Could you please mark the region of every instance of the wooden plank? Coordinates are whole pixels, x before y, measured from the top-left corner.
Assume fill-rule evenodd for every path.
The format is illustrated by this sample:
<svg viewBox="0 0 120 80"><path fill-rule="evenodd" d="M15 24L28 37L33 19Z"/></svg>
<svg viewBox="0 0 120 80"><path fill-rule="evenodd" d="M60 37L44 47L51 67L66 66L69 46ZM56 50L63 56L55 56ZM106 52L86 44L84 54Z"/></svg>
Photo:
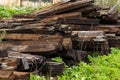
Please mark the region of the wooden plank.
<svg viewBox="0 0 120 80"><path fill-rule="evenodd" d="M19 26L11 28L7 26L4 28L0 29L0 32L6 31L8 33L28 33L39 34L37 33L46 34L53 34L54 33L54 29L51 29L51 27L43 26L41 26L37 25L39 26L35 25L25 25L23 26Z"/></svg>
<svg viewBox="0 0 120 80"><path fill-rule="evenodd" d="M94 19L80 18L62 18L58 20L58 23L61 24L70 24L83 25L99 25L100 21L99 19Z"/></svg>
<svg viewBox="0 0 120 80"><path fill-rule="evenodd" d="M4 65L5 63L6 67L2 66L1 66L0 70L7 70L12 71L16 68L17 62L18 61L14 58L7 58L1 57L0 60L1 65Z"/></svg>
<svg viewBox="0 0 120 80"><path fill-rule="evenodd" d="M0 70L0 80L14 80L15 78L15 77L12 71L6 71Z"/></svg>
<svg viewBox="0 0 120 80"><path fill-rule="evenodd" d="M19 72L15 71L13 72L15 76L15 80L30 80L30 73L28 72Z"/></svg>
<svg viewBox="0 0 120 80"><path fill-rule="evenodd" d="M54 39L62 39L62 36L56 35L51 35L37 34L25 34L21 33L21 34L14 33L12 34L6 34L5 38L3 39L8 40L25 40L29 41L34 40L46 40L49 39L47 40Z"/></svg>
<svg viewBox="0 0 120 80"><path fill-rule="evenodd" d="M51 5L51 6L43 8L44 9L38 10L36 11L31 13L32 15L36 15L41 12L44 12L54 8L60 6L64 4L64 2L60 2L56 3Z"/></svg>
<svg viewBox="0 0 120 80"><path fill-rule="evenodd" d="M120 37L118 36L115 37L111 38L113 37L109 38L108 37L109 46L111 47L115 47L120 48Z"/></svg>
<svg viewBox="0 0 120 80"><path fill-rule="evenodd" d="M107 33L116 33L120 31L120 26L118 25L100 25L93 28L98 31L103 31Z"/></svg>
<svg viewBox="0 0 120 80"><path fill-rule="evenodd" d="M54 51L59 50L60 42L62 40L58 39L54 39L50 40L38 41L15 41L17 42L13 41L5 41L1 43L0 44L1 45L0 50L5 49L5 48L11 51L22 52L31 53L40 52L38 53L42 52L41 53Z"/></svg>
<svg viewBox="0 0 120 80"><path fill-rule="evenodd" d="M69 26L71 27L73 31L89 31L94 30L94 27L96 26L88 25L80 25L70 24Z"/></svg>
<svg viewBox="0 0 120 80"><path fill-rule="evenodd" d="M68 11L69 12L79 12L84 13L88 13L92 11L97 11L95 10L100 9L100 7L96 5L92 4L88 5L87 5L83 7L75 9Z"/></svg>
<svg viewBox="0 0 120 80"><path fill-rule="evenodd" d="M103 31L73 31L72 34L72 40L79 41L77 42L81 41L85 42L83 41L89 41L102 42L107 41L104 39L105 35Z"/></svg>
<svg viewBox="0 0 120 80"><path fill-rule="evenodd" d="M81 16L81 12L71 12L73 13L68 13L57 15L54 16L50 18L46 18L40 21L41 22L50 22L58 20L60 18L65 18L76 17L77 15L77 17Z"/></svg>
<svg viewBox="0 0 120 80"><path fill-rule="evenodd" d="M48 15L52 15L63 12L67 11L78 8L91 4L93 1L94 0L80 0L82 1L69 2L57 7L51 9L44 12L41 12L37 15L39 16Z"/></svg>

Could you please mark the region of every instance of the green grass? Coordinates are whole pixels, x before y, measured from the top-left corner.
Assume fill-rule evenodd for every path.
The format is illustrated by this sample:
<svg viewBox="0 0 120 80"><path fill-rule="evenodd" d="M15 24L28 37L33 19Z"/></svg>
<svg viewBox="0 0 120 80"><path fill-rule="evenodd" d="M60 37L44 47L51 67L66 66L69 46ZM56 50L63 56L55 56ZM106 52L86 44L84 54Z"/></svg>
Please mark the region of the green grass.
<svg viewBox="0 0 120 80"><path fill-rule="evenodd" d="M97 57L94 57L88 56L90 61L92 61L88 64L84 63L86 62L82 62L78 65L80 66L74 66L71 68L67 68L63 73L63 75L59 76L58 75L58 80L120 80L120 49L112 48L111 54L107 56L106 55Z"/></svg>
<svg viewBox="0 0 120 80"><path fill-rule="evenodd" d="M0 18L12 18L13 15L20 14L25 14L30 13L36 10L39 10L50 5L51 4L46 3L46 5L44 6L38 6L37 8L35 7L19 7L15 6L11 7L7 6L0 6Z"/></svg>
<svg viewBox="0 0 120 80"><path fill-rule="evenodd" d="M13 15L18 14L24 14L29 13L35 10L33 9L35 8L22 7L10 7L4 6L0 6L0 18L11 18Z"/></svg>
<svg viewBox="0 0 120 80"><path fill-rule="evenodd" d="M116 4L118 4L118 9L120 12L120 1L118 0L95 0L95 4L103 6L108 6L112 7Z"/></svg>

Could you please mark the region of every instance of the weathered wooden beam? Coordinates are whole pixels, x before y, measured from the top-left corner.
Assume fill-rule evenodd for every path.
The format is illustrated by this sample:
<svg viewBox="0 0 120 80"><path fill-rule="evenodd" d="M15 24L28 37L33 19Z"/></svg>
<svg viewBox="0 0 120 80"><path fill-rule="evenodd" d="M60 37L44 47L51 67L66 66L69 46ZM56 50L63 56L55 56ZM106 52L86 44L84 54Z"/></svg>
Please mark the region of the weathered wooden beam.
<svg viewBox="0 0 120 80"><path fill-rule="evenodd" d="M34 40L44 40L57 39L62 39L62 36L58 35L52 35L38 34L25 34L21 33L17 34L18 33L8 34L10 33L6 34L5 38L3 39L8 40L25 40L29 41Z"/></svg>
<svg viewBox="0 0 120 80"><path fill-rule="evenodd" d="M88 41L95 39L99 37L103 38L104 36L104 32L102 31L73 31L72 33L73 39L78 40L79 42L79 40L83 41L86 40L90 40Z"/></svg>
<svg viewBox="0 0 120 80"><path fill-rule="evenodd" d="M70 11L67 12L78 12L85 13L83 12L88 13L91 11L95 11L99 9L100 9L100 7L96 5L92 4L86 6L84 6L80 8L74 9Z"/></svg>
<svg viewBox="0 0 120 80"><path fill-rule="evenodd" d="M99 19L93 19L79 18L62 18L58 20L58 23L63 24L70 24L83 25L99 25L100 21Z"/></svg>
<svg viewBox="0 0 120 80"><path fill-rule="evenodd" d="M51 29L51 27L44 26L34 25L25 25L23 26L19 26L11 28L8 27L0 29L0 32L6 31L8 33L28 33L39 34L37 33L46 34L53 34L54 33L54 29Z"/></svg>
<svg viewBox="0 0 120 80"><path fill-rule="evenodd" d="M111 38L113 37L109 38L108 37L109 46L111 47L115 47L120 48L120 37L118 36L115 37Z"/></svg>
<svg viewBox="0 0 120 80"><path fill-rule="evenodd" d="M0 44L1 45L0 50L5 49L6 47L7 50L21 52L32 53L36 53L34 52L38 53L37 52L39 53L50 52L54 51L59 50L59 45L61 49L60 42L62 40L58 39L51 39L53 40L49 40L37 41L15 41L17 42L13 41L5 41L1 43Z"/></svg>
<svg viewBox="0 0 120 80"><path fill-rule="evenodd" d="M94 30L100 31L104 31L106 33L116 33L120 31L120 26L118 25L101 25L94 27Z"/></svg>
<svg viewBox="0 0 120 80"><path fill-rule="evenodd" d="M60 6L64 4L64 2L59 2L57 3L51 5L51 6L43 8L44 9L38 10L36 11L31 13L32 15L36 15L41 12L45 12L46 11L54 8Z"/></svg>
<svg viewBox="0 0 120 80"><path fill-rule="evenodd" d="M42 69L42 72L47 75L48 74L52 75L50 76L55 76L61 74L64 69L64 64L62 63L49 61L46 61L45 64Z"/></svg>
<svg viewBox="0 0 120 80"><path fill-rule="evenodd" d="M57 7L51 9L44 12L40 12L38 15L38 16L47 15L51 15L63 12L67 11L78 8L91 4L93 1L94 0L80 0L82 1L69 2Z"/></svg>
<svg viewBox="0 0 120 80"><path fill-rule="evenodd" d="M8 57L9 58L2 58L4 57L0 58L0 60L1 66L0 67L1 67L0 70L9 70L13 71L16 67L17 63L17 59L16 58L12 58ZM4 66L5 64L6 66L7 67Z"/></svg>
<svg viewBox="0 0 120 80"><path fill-rule="evenodd" d="M88 25L81 25L69 24L69 25L72 29L74 31L87 31L94 30L92 29L96 26Z"/></svg>
<svg viewBox="0 0 120 80"><path fill-rule="evenodd" d="M30 80L30 73L28 72L19 72L15 71L13 72L15 76L15 80Z"/></svg>
<svg viewBox="0 0 120 80"><path fill-rule="evenodd" d="M12 71L8 71L0 70L0 80L14 80L15 78L15 77Z"/></svg>
<svg viewBox="0 0 120 80"><path fill-rule="evenodd" d="M50 22L58 20L60 18L65 18L76 17L77 15L77 17L81 16L81 12L71 12L73 13L68 13L56 15L50 18L46 18L40 21L41 22Z"/></svg>

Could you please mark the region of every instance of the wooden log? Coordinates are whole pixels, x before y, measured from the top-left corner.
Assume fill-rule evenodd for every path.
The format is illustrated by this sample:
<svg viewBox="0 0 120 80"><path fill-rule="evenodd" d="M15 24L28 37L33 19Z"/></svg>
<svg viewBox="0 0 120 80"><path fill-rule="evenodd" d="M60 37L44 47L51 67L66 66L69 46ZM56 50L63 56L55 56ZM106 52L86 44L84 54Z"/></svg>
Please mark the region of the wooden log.
<svg viewBox="0 0 120 80"><path fill-rule="evenodd" d="M58 35L51 35L37 34L24 34L20 33L22 34L12 33L14 34L6 34L5 38L3 39L8 40L25 40L29 41L36 40L46 40L49 39L47 40L54 39L62 39L62 36Z"/></svg>
<svg viewBox="0 0 120 80"><path fill-rule="evenodd" d="M15 78L15 77L12 71L6 71L0 70L0 80L14 80Z"/></svg>

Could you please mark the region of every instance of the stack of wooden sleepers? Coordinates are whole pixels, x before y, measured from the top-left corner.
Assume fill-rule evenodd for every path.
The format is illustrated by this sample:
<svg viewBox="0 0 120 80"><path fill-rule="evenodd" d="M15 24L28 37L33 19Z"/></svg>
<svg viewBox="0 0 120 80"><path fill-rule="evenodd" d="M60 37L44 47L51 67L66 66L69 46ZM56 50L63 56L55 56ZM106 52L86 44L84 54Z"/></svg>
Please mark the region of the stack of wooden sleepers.
<svg viewBox="0 0 120 80"><path fill-rule="evenodd" d="M108 54L109 52L109 48L112 47L116 47L120 48L120 18L119 13L116 7L116 5L111 8L109 7L102 7L94 4L94 0L75 0L77 1L60 2L52 5L41 10L38 10L34 12L27 14L14 15L12 19L1 19L0 22L0 26L1 38L2 42L0 44L0 59L1 67L0 80L18 80L23 77L18 77L19 75L25 77L29 80L29 72L34 72L38 69L38 72L43 72L44 74L50 72L49 67L56 67L56 69L53 69L53 73L52 76L56 75L62 71L63 69L63 63L53 63L50 59L57 56L62 57L64 62L68 65L71 66L75 64L76 64L82 60L88 62L87 55L92 53L94 52L98 52L101 54L99 55ZM4 71L6 71L6 76L4 76ZM35 67L36 65L39 67ZM34 65L35 68L33 68ZM55 65L57 66L52 66Z"/></svg>

